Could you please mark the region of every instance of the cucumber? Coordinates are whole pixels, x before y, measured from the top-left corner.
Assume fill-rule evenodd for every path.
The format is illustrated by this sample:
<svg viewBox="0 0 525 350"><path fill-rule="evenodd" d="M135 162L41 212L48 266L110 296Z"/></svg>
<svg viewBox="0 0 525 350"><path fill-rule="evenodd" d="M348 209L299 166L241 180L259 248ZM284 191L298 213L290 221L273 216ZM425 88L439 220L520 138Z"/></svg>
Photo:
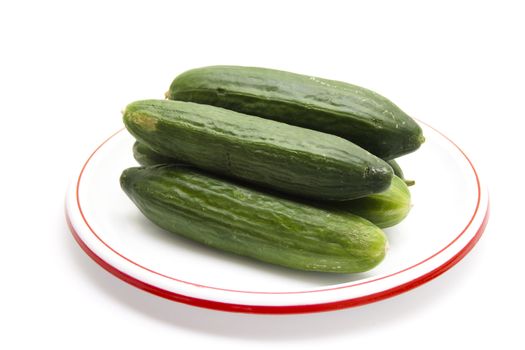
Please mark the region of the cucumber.
<svg viewBox="0 0 525 350"><path fill-rule="evenodd" d="M398 178L404 179L404 174L401 168L397 162L398 161L392 160L387 161L387 162L392 168L395 176L400 177Z"/></svg>
<svg viewBox="0 0 525 350"><path fill-rule="evenodd" d="M413 180L409 180L405 179L404 174L400 166L396 161L392 159L386 162L392 167L394 175L398 177L404 181L407 186L411 186L415 184L415 181Z"/></svg>
<svg viewBox="0 0 525 350"><path fill-rule="evenodd" d="M146 100L132 103L125 108L123 120L128 130L136 139L162 155L174 158L207 171L236 178L283 192L307 198L336 201L353 199L384 191L389 187L393 176L392 169L386 162L348 141L336 136L285 124L212 106L179 101L161 100Z"/></svg>
<svg viewBox="0 0 525 350"><path fill-rule="evenodd" d="M332 203L326 208L332 210L340 210L355 214L368 220L380 228L384 228L396 225L404 219L408 214L411 207L411 198L409 190L403 179L397 176L403 175L400 167L395 162L397 169L392 166L398 175L393 177L390 187L386 191L361 198L343 202ZM181 163L177 159L162 156L143 144L136 142L133 148L136 160L143 166L159 164L172 164ZM327 205L323 203L310 202L309 204L314 206ZM388 161L389 164L395 161Z"/></svg>
<svg viewBox="0 0 525 350"><path fill-rule="evenodd" d="M154 151L147 146L137 141L133 144L133 155L135 159L140 165L144 166L162 164L176 164L181 162L173 158L165 156Z"/></svg>
<svg viewBox="0 0 525 350"><path fill-rule="evenodd" d="M393 226L401 222L408 214L411 208L411 197L410 192L404 180L394 175L390 188L383 192L354 200L332 204L329 209L352 213L368 220L381 228L385 228Z"/></svg>
<svg viewBox="0 0 525 350"><path fill-rule="evenodd" d="M186 71L175 78L166 94L169 99L213 105L290 124L321 131L342 137L366 149L382 159L392 159L414 151L424 142L422 131L418 124L397 106L386 98L370 90L347 83L264 68L233 66L212 66Z"/></svg>
<svg viewBox="0 0 525 350"><path fill-rule="evenodd" d="M127 168L120 177L121 187L142 213L155 224L168 231L221 250L294 269L325 272L352 273L367 271L379 264L384 258L387 246L387 238L380 228L360 217L348 213L326 210L276 196L234 183L229 180L201 172L193 168L173 165Z"/></svg>

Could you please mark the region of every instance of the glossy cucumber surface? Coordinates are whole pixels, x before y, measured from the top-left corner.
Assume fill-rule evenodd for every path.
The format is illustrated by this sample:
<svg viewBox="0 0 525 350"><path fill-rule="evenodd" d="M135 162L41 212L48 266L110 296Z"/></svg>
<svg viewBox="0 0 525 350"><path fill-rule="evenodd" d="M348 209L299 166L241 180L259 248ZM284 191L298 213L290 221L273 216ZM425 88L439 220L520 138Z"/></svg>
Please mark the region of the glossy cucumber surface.
<svg viewBox="0 0 525 350"><path fill-rule="evenodd" d="M387 246L387 239L383 231L370 222L353 214L327 210L279 197L183 166L158 166L129 168L123 172L120 179L121 187L144 215L157 225L169 231L218 249L274 264L302 270L345 273L354 273L370 270L383 260Z"/></svg>
<svg viewBox="0 0 525 350"><path fill-rule="evenodd" d="M424 142L422 130L414 120L388 99L370 90L352 84L282 71L256 67L228 66L211 66L186 71L175 78L166 94L167 98L217 106L286 123L320 131L342 137L366 149L382 159L392 159L414 151Z"/></svg>
<svg viewBox="0 0 525 350"><path fill-rule="evenodd" d="M353 199L384 191L390 186L393 174L391 167L384 161L345 139L332 135L240 113L217 107L187 102L164 100L144 100L129 104L124 111L124 122L129 132L139 141L158 153L184 162L210 172L227 176L306 198L337 201Z"/></svg>
<svg viewBox="0 0 525 350"><path fill-rule="evenodd" d="M149 147L137 141L133 145L132 151L135 159L139 164L143 166L163 164L176 164L181 162L171 157L165 156L156 152Z"/></svg>
<svg viewBox="0 0 525 350"><path fill-rule="evenodd" d="M411 208L411 195L409 190L405 181L394 175L391 186L385 191L380 193L357 199L339 203L332 206L333 209L338 209L345 212L349 212L364 218L372 222L379 227L384 228L393 226L401 222L408 214Z"/></svg>
<svg viewBox="0 0 525 350"><path fill-rule="evenodd" d="M396 225L404 219L409 213L411 206L411 197L410 192L404 180L397 176L394 176L390 186L387 190L377 194L373 194L365 197L348 201L337 203L332 205L332 209L344 211L358 215L370 221L379 227L384 228ZM134 146L135 158L142 166L166 164L181 164L181 162L175 159L162 156L146 146L136 142ZM396 164L399 169L397 173L402 176L401 168ZM311 204L315 206L320 204L313 202Z"/></svg>

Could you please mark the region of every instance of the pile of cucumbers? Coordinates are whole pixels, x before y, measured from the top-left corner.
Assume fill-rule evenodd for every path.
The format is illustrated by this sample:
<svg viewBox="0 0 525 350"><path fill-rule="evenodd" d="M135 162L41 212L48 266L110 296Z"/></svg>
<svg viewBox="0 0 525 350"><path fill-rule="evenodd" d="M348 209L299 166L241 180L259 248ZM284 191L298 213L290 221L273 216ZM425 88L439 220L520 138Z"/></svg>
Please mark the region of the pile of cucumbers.
<svg viewBox="0 0 525 350"><path fill-rule="evenodd" d="M370 270L382 261L387 251L387 238L382 229L397 224L407 216L411 206L410 193L401 170L394 159L417 150L425 140L418 124L389 100L367 89L341 82L263 68L232 66L213 66L186 71L173 80L164 100L144 100L133 102L125 108L123 117L126 128L136 139L133 149L134 158L142 165L124 170L120 179L121 187L146 217L164 229L221 250L296 269L340 273L355 273Z"/></svg>

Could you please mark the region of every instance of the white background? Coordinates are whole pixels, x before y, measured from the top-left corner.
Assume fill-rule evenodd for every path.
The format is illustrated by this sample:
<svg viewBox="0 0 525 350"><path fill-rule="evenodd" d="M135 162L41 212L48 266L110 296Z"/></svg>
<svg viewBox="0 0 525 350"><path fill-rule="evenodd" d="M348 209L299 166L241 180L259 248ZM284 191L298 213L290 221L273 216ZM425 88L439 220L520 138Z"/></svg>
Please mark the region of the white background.
<svg viewBox="0 0 525 350"><path fill-rule="evenodd" d="M269 348L309 349L322 347L432 349L463 346L508 348L521 346L525 290L522 286L524 237L523 220L525 85L525 12L518 1L453 1L449 2L397 1L171 1L161 2L95 2L19 1L0 4L0 145L2 165L0 173L1 214L0 219L0 348L7 349L74 347L78 349L117 347L131 349L212 346L216 349ZM471 157L490 190L492 213L488 228L475 249L450 271L425 285L400 296L353 309L309 315L267 316L226 313L177 304L143 292L111 276L88 258L74 242L65 225L63 203L67 185L92 149L122 125L120 111L131 100L162 97L173 77L187 69L212 64L233 64L271 67L351 82L374 90L390 98L411 115L431 124L457 142Z"/></svg>

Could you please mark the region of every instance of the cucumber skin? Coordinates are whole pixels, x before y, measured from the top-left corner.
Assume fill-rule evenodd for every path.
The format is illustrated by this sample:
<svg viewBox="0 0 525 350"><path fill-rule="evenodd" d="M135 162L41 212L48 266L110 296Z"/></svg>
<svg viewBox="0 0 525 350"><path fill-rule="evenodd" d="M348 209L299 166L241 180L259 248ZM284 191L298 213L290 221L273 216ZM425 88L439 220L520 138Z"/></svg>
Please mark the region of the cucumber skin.
<svg viewBox="0 0 525 350"><path fill-rule="evenodd" d="M396 161L392 159L393 160L388 160L387 163L392 167L394 175L404 180L404 174L400 166Z"/></svg>
<svg viewBox="0 0 525 350"><path fill-rule="evenodd" d="M254 67L230 66L211 66L186 71L174 79L166 95L169 99L207 104L279 121L340 136L366 149L382 159L392 159L417 150L424 141L422 130L416 122L393 103L384 97L370 90L352 84L276 70Z"/></svg>
<svg viewBox="0 0 525 350"><path fill-rule="evenodd" d="M393 226L404 220L408 214L411 208L411 194L404 180L394 175L390 188L384 192L349 201L338 203L331 205L332 210L339 210L352 213L370 221L381 228L385 228Z"/></svg>
<svg viewBox="0 0 525 350"><path fill-rule="evenodd" d="M391 159L393 160L388 160L387 162L391 167L393 170L394 175L402 179L407 186L411 186L415 185L415 181L413 180L406 179L404 176L404 174L400 166L397 162L398 161Z"/></svg>
<svg viewBox="0 0 525 350"><path fill-rule="evenodd" d="M314 199L339 201L363 197L386 190L390 185L393 174L390 166L384 161L348 141L336 136L285 124L216 107L187 102L164 100L147 100L133 102L126 107L123 118L127 129L136 139L162 155L168 156L210 172L235 178L301 197Z"/></svg>
<svg viewBox="0 0 525 350"><path fill-rule="evenodd" d="M132 151L135 159L141 166L145 166L163 164L176 164L181 163L173 158L165 156L156 152L147 146L137 141L133 145Z"/></svg>
<svg viewBox="0 0 525 350"><path fill-rule="evenodd" d="M408 214L411 208L411 197L409 189L403 180L398 175L393 177L390 187L386 191L361 198L342 202L326 204L317 202L309 202L308 204L315 206L325 206L329 210L338 210L348 212L364 218L381 228L385 228L393 226L401 222ZM157 153L145 145L136 142L133 147L135 159L143 166L166 164L182 164L177 159L165 157ZM399 171L402 169L396 164ZM387 162L392 165L392 161ZM395 172L397 170L392 166ZM397 172L402 176L402 173Z"/></svg>
<svg viewBox="0 0 525 350"><path fill-rule="evenodd" d="M184 166L161 165L157 166L128 168L123 172L120 179L121 187L144 215L161 228L218 249L278 265L300 270L345 273L365 272L378 265L384 258L387 247L387 238L381 229L364 219L349 213L333 212L268 194Z"/></svg>

